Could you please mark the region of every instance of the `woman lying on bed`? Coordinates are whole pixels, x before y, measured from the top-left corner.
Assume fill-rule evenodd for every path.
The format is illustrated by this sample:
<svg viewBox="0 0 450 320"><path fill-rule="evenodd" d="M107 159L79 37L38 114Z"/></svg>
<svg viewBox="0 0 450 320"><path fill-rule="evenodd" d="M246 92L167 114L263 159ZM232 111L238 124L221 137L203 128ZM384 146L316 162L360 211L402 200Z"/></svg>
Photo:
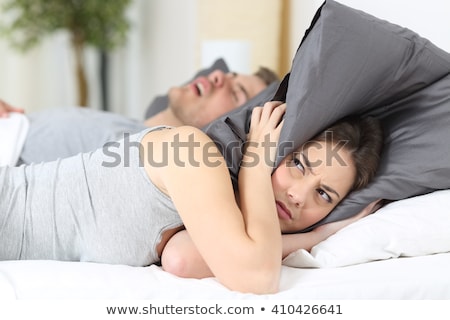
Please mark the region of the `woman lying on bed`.
<svg viewBox="0 0 450 320"><path fill-rule="evenodd" d="M172 235L185 227L199 252L220 282L230 289L244 292L267 293L277 292L281 267L282 247L281 232L294 232L319 220L332 210L350 190L366 185L375 172L382 139L378 124L371 119L353 120L342 123L330 129L333 133L333 142L318 138L286 159L272 174L272 165L275 155L275 148L266 145L277 145L286 104L272 102L253 110L249 138L239 175L239 194L235 197L226 163L213 142L200 130L190 127L149 129L119 142L112 143L102 149L57 161L27 166L1 168L0 231L2 242L0 249L0 260L44 259L93 262L145 266L159 261L165 245ZM339 149L339 141L348 141Z"/></svg>

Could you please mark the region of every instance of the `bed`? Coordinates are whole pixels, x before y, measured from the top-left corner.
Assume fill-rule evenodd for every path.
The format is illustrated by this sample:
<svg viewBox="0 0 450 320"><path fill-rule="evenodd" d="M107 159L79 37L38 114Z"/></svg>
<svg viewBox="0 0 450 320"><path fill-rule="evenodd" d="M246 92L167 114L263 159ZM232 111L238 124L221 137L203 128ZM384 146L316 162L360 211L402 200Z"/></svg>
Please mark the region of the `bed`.
<svg viewBox="0 0 450 320"><path fill-rule="evenodd" d="M243 294L227 290L212 278L199 280L178 278L165 272L160 267L153 265L142 269L119 265L104 265L87 263L44 261L0 262L0 296L2 300L9 299L136 299L144 300L151 299L268 299L278 300L289 299L316 300L394 299L409 299L413 300L424 299L450 300L450 279L441 275L447 274L450 267L450 253L408 258L393 259L337 268L318 269L283 267L280 293L273 295L258 295Z"/></svg>
<svg viewBox="0 0 450 320"><path fill-rule="evenodd" d="M302 250L293 253L284 260L279 294L261 295L244 294L228 290L213 278L200 279L185 279L174 276L164 271L160 266L134 267L81 262L38 261L0 261L0 298L5 299L212 299L285 299L328 300L405 299L410 300L427 299L450 300L450 232L450 218L447 211L450 206L450 190L444 190L391 203L374 213L348 226L315 247L309 252Z"/></svg>
<svg viewBox="0 0 450 320"><path fill-rule="evenodd" d="M438 118L447 120L443 122L426 122L425 131L430 132L437 130L447 138L431 157L427 149L413 159L417 167L408 164L408 172L386 166L380 177L367 193L351 198L355 210L379 197L384 189L383 198L394 200L374 213L348 226L314 247L310 252L298 250L284 259L279 293L270 295L244 294L227 290L213 278L201 279L182 279L163 271L160 266L136 267L79 262L37 261L0 261L0 298L5 299L192 299L312 300L321 299L344 300L384 300L388 299L419 300L450 300L450 213L450 151L448 145L448 130L450 86L449 87L450 60L447 54L438 50L439 61L438 66L441 74L418 90L415 82L410 85L417 91L409 92L406 84L396 92L386 90L389 94L369 103L366 111L376 115L382 110L387 111L397 123L401 122L394 110L409 114L408 108L412 98L414 105L423 100L423 96L430 97L430 89L443 93L447 98L439 98L439 105L434 105L435 111L442 107L445 112L438 114ZM340 5L333 1L328 1L319 10L306 37L313 38L311 29L324 25L315 23L331 16L336 23L335 10L374 21L378 20ZM228 125L248 111L243 109L218 121L219 125L206 128L207 133L224 133L220 124ZM295 89L295 65L299 60L295 62L289 79L291 92L280 92L291 105L298 105L297 98L292 96ZM233 126L233 133L225 132L224 140L230 139L229 134L238 135L248 123L242 121ZM308 39L302 43L298 54L303 61L308 58ZM410 131L400 131L388 121L389 134L402 136ZM390 137L388 154L395 159L398 154L394 152L396 139ZM427 165L440 167L432 176L423 161L424 157L429 160ZM312 62L307 69L312 72L330 66L315 66ZM304 122L311 122L309 118L318 114L309 114L303 109ZM346 217L335 213L329 221ZM376 79L368 79L378 86L385 85ZM414 70L423 76L423 69L413 66ZM427 66L433 67L433 61L426 57ZM285 131L286 139L297 132ZM352 105L340 98L337 103ZM323 119L323 126L334 119ZM400 75L398 87L405 83ZM366 93L355 90L367 100ZM391 25L382 23L383 31ZM312 56L312 60L320 60L318 56ZM332 114L339 118L346 114ZM412 173L417 178L408 180ZM398 186L399 192L390 191ZM353 39L353 35L348 33L347 38ZM410 143L405 148L415 148ZM310 96L315 92L306 90ZM311 137L312 131L304 134ZM323 34L319 33L318 37L323 39ZM367 58L363 62L367 68ZM421 164L421 170L415 170ZM353 28L359 32L363 29Z"/></svg>

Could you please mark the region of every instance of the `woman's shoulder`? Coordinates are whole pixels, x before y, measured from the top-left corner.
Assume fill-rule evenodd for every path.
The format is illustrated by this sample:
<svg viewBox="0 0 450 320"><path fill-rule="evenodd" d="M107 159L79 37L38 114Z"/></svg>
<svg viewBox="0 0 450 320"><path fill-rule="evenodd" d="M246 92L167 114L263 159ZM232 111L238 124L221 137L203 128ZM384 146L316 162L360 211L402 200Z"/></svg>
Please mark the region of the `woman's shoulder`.
<svg viewBox="0 0 450 320"><path fill-rule="evenodd" d="M199 178L204 175L211 175L215 168L222 166L226 168L225 160L215 144L202 130L191 126L182 126L147 132L141 141L142 149L142 158L145 170L149 177L160 190L167 194L166 180L173 178L179 180L181 176L189 176Z"/></svg>
<svg viewBox="0 0 450 320"><path fill-rule="evenodd" d="M174 127L162 126L155 128L156 130L151 129L147 132L143 138L143 140L150 141L150 140L156 143L170 143L170 147L194 147L199 146L203 143L209 143L213 140L204 132L200 129L195 127L186 125L186 126Z"/></svg>

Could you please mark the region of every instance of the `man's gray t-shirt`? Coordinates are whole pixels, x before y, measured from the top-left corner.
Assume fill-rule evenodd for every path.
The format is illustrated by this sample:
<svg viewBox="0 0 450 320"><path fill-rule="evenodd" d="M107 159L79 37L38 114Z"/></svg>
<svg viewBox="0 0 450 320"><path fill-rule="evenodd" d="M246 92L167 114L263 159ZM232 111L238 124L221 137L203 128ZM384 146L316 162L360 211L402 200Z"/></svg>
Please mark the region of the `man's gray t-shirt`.
<svg viewBox="0 0 450 320"><path fill-rule="evenodd" d="M79 153L92 151L101 147L106 143L112 141L116 141L124 138L124 133L133 134L143 130L146 128L143 122L114 113L79 107L63 107L27 114L30 121L30 127L19 160L19 164L26 164L52 161L61 158L69 157Z"/></svg>

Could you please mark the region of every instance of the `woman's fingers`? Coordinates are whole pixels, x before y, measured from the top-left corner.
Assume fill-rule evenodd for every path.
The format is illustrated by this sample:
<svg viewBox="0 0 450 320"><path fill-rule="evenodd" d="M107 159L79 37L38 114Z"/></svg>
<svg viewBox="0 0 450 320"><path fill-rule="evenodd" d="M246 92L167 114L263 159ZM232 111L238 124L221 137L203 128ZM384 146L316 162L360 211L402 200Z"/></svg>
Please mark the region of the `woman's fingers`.
<svg viewBox="0 0 450 320"><path fill-rule="evenodd" d="M272 138L278 141L280 131L283 124L283 116L285 112L286 108L286 104L278 101L272 101L267 103L262 107L255 107L252 112L249 136L250 140L258 141L265 137L268 134L272 136Z"/></svg>
<svg viewBox="0 0 450 320"><path fill-rule="evenodd" d="M276 127L281 127L284 120L283 116L284 116L286 109L286 105L285 103L278 106L272 111L271 118L271 124Z"/></svg>
<svg viewBox="0 0 450 320"><path fill-rule="evenodd" d="M352 219L356 221L373 213L379 209L382 205L382 199L378 199L370 203L363 209L357 214L353 217L349 219Z"/></svg>
<svg viewBox="0 0 450 320"><path fill-rule="evenodd" d="M263 107L254 107L252 114L250 127L250 131L247 137L248 141L251 142L252 146L259 149L259 151L252 150L252 152L263 152L265 158L273 162L275 161L276 153L276 147L279 141L280 133L284 122L283 118L286 108L286 104L278 101L266 102Z"/></svg>
<svg viewBox="0 0 450 320"><path fill-rule="evenodd" d="M274 113L275 110L280 111L283 107L282 106L280 110L280 106L286 105L279 101L271 101L265 103L263 109L261 119L261 121L264 121L265 123L269 122L271 118L273 118L274 115L279 115L279 112L276 112Z"/></svg>
<svg viewBox="0 0 450 320"><path fill-rule="evenodd" d="M265 103L263 107L255 107L252 112L252 116L251 120L254 125L258 124L262 125L266 125L266 124L270 125L275 128L280 124L282 116L284 115L286 108L286 104L278 101L272 101Z"/></svg>
<svg viewBox="0 0 450 320"><path fill-rule="evenodd" d="M253 107L251 118L251 126L255 126L253 125L258 124L261 122L261 117L263 109L263 107L255 107L254 109Z"/></svg>

